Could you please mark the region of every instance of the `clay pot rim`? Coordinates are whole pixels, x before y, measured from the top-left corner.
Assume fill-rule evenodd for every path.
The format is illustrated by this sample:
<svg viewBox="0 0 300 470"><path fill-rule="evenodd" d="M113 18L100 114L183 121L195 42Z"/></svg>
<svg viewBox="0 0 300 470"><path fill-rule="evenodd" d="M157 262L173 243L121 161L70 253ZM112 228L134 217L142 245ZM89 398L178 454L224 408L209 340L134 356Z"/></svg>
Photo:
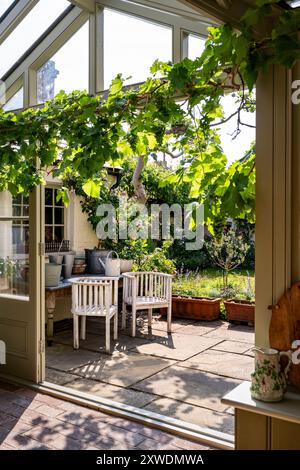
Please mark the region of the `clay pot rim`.
<svg viewBox="0 0 300 470"><path fill-rule="evenodd" d="M237 305L239 304L244 306L246 305L251 306L255 306L255 301L251 301L240 299L230 299L228 300L223 300L224 304L233 304Z"/></svg>
<svg viewBox="0 0 300 470"><path fill-rule="evenodd" d="M220 298L216 298L204 297L193 296L174 294L173 296L172 294L172 299L187 300L195 300L211 302L220 302L223 300Z"/></svg>

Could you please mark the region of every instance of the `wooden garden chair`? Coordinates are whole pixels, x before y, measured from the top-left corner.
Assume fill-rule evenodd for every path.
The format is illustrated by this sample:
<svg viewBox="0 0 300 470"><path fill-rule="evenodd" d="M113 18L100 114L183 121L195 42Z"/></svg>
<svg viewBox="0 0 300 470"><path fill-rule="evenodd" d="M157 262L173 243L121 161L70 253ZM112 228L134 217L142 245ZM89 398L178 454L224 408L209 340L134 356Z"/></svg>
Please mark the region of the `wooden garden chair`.
<svg viewBox="0 0 300 470"><path fill-rule="evenodd" d="M153 308L167 308L167 329L168 333L171 333L172 312L172 276L164 273L148 272L137 272L135 273L127 273L123 274L123 291L122 314L122 329L126 328L127 307L131 306L132 322L132 336L136 337L136 312L139 310L148 310L148 318L149 328L151 327L152 321L152 314Z"/></svg>
<svg viewBox="0 0 300 470"><path fill-rule="evenodd" d="M112 318L114 318L114 339L116 340L118 336L118 280L115 278L101 278L93 279L87 278L77 279L72 281L72 303L73 325L73 331L74 349L79 349L79 317L81 317L81 339L86 340L86 317L105 317L105 343L107 352L110 352L110 323Z"/></svg>

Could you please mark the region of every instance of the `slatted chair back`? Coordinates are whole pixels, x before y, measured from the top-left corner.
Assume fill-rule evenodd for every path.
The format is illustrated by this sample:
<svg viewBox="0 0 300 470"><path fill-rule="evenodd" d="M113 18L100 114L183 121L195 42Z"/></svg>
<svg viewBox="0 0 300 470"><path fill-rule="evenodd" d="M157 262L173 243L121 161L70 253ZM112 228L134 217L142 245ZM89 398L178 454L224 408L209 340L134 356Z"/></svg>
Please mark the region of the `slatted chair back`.
<svg viewBox="0 0 300 470"><path fill-rule="evenodd" d="M124 276L124 296L125 300L132 299L139 297L157 303L169 300L172 294L172 276L163 273L149 272L137 272L135 273L126 273Z"/></svg>
<svg viewBox="0 0 300 470"><path fill-rule="evenodd" d="M118 280L110 278L106 279L95 279L83 278L85 279L74 280L72 283L72 313L89 316L105 316L107 312L109 312L111 306L117 306L118 302Z"/></svg>

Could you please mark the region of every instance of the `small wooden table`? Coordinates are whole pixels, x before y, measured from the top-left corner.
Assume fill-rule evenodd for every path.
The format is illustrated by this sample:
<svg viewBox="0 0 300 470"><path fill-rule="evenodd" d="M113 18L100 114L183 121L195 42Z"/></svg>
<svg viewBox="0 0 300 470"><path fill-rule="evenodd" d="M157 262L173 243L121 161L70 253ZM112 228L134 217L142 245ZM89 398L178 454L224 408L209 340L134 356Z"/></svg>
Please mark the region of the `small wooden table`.
<svg viewBox="0 0 300 470"><path fill-rule="evenodd" d="M54 314L56 306L56 299L60 297L65 297L71 295L72 291L72 285L70 281L66 281L61 283L56 287L46 287L46 296L45 301L46 299L47 321L47 342L48 346L51 346L53 342L54 328Z"/></svg>
<svg viewBox="0 0 300 470"><path fill-rule="evenodd" d="M51 346L53 342L54 330L54 317L56 305L56 299L58 298L70 296L72 295L72 282L76 279L91 278L105 278L105 275L81 275L83 276L74 275L72 278L68 279L63 282L60 282L58 286L54 287L46 287L46 295L45 295L47 315L47 329L46 334L47 342L48 346ZM122 282L121 282L123 278L122 274L119 278L119 288L122 287Z"/></svg>

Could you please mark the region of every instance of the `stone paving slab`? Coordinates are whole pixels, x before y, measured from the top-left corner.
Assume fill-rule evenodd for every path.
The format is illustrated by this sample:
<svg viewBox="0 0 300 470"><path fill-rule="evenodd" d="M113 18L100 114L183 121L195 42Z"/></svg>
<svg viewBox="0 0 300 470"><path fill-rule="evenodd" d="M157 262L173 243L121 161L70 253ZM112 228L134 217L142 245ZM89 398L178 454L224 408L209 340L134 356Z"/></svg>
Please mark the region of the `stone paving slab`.
<svg viewBox="0 0 300 470"><path fill-rule="evenodd" d="M203 321L198 321L192 324L184 326L176 330L178 333L183 334L196 336L200 336L208 333L217 329L224 328L224 324L225 323L220 320L216 320L216 321L207 322Z"/></svg>
<svg viewBox="0 0 300 470"><path fill-rule="evenodd" d="M141 354L147 354L162 358L166 358L179 361L183 361L197 354L214 346L220 342L220 338L212 338L182 335L178 333L174 333L170 335L165 334L158 336L153 335L153 340L146 344L135 346L132 350Z"/></svg>
<svg viewBox="0 0 300 470"><path fill-rule="evenodd" d="M253 358L243 355L224 352L222 351L210 350L202 353L184 362L180 363L180 367L194 368L198 370L205 371L222 376L243 380L251 380L251 374L254 369L254 363Z"/></svg>
<svg viewBox="0 0 300 470"><path fill-rule="evenodd" d="M46 368L46 381L60 385L65 385L71 382L75 379L77 378L77 377L69 373L67 373L48 368Z"/></svg>
<svg viewBox="0 0 300 470"><path fill-rule="evenodd" d="M175 363L172 361L164 359L140 354L130 353L115 353L110 356L106 355L102 355L98 360L92 363L74 370L74 373L82 377L108 383L119 386L127 387L132 385L159 372L163 369Z"/></svg>
<svg viewBox="0 0 300 470"><path fill-rule="evenodd" d="M47 348L46 357L46 367L52 368L67 372L91 362L95 361L99 358L99 354L81 349L75 351L73 348L66 345L53 344L53 346Z"/></svg>
<svg viewBox="0 0 300 470"><path fill-rule="evenodd" d="M134 406L140 408L144 407L157 398L153 395L142 392L135 391L127 388L119 387L106 383L93 381L86 379L78 379L68 384L68 387L85 393L89 393L103 398L112 400L119 403L123 403L127 405Z"/></svg>
<svg viewBox="0 0 300 470"><path fill-rule="evenodd" d="M239 380L222 377L216 375L187 368L180 367L176 365L166 369L143 381L133 387L134 389L157 395L164 398L169 398L182 401L183 402L221 412L229 407L221 403L221 398L227 393L241 383Z"/></svg>
<svg viewBox="0 0 300 470"><path fill-rule="evenodd" d="M111 337L111 352L117 351L124 352L136 346L148 343L150 339L144 338L133 338L130 336L119 333L118 340L114 341ZM96 352L105 352L105 338L104 334L97 334L87 333L86 340L80 340L80 349L84 350L88 350ZM68 331L55 336L55 343L68 345L73 347L73 339L72 332Z"/></svg>
<svg viewBox="0 0 300 470"><path fill-rule="evenodd" d="M174 400L166 398L160 398L144 407L149 411L160 414L194 424L216 430L221 432L233 434L234 432L234 418L226 413L222 413Z"/></svg>
<svg viewBox="0 0 300 470"><path fill-rule="evenodd" d="M167 317L159 315L153 315L153 318L151 328L155 330L167 332ZM190 319L173 319L172 324L172 331L174 332L179 330L187 326L191 325L196 324L196 320ZM147 314L140 314L137 318L137 326L138 328L147 332L149 326L148 323L148 319ZM129 323L130 321L130 315L129 317Z"/></svg>
<svg viewBox="0 0 300 470"><path fill-rule="evenodd" d="M252 345L250 343L246 343L235 341L228 341L226 340L220 343L219 343L211 349L227 352L230 352L240 354L246 353Z"/></svg>
<svg viewBox="0 0 300 470"><path fill-rule="evenodd" d="M214 338L220 338L223 340L246 342L250 344L254 344L255 340L255 335L253 327L243 326L237 326L226 323L225 325L210 332L205 335L205 337Z"/></svg>

